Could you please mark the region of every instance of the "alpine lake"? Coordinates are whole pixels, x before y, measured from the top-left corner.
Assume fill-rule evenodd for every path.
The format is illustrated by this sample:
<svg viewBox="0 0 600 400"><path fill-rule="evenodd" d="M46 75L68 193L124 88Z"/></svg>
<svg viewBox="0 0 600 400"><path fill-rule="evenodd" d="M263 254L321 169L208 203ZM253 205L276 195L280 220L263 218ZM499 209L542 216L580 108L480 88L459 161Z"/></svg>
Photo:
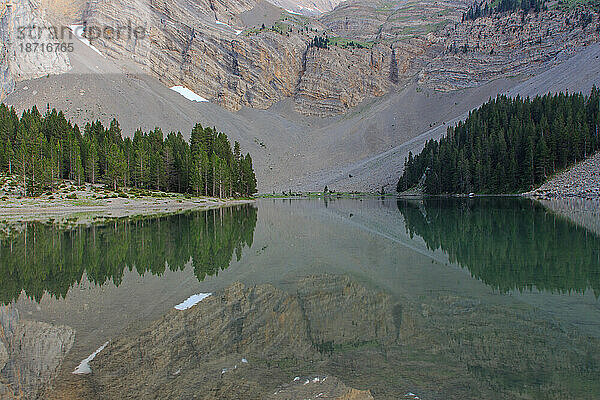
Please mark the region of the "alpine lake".
<svg viewBox="0 0 600 400"><path fill-rule="evenodd" d="M600 236L553 212L534 200L519 198L427 198L363 197L359 198L259 199L253 204L144 219L119 219L107 224L63 230L49 224L29 223L24 229L0 240L0 316L6 356L2 372L2 393L20 398L231 398L313 398L308 392L294 396L294 385L307 391L313 383L327 378L378 399L600 399ZM81 361L108 342L90 364L91 374L72 374ZM184 311L173 308L193 295L212 294Z"/></svg>

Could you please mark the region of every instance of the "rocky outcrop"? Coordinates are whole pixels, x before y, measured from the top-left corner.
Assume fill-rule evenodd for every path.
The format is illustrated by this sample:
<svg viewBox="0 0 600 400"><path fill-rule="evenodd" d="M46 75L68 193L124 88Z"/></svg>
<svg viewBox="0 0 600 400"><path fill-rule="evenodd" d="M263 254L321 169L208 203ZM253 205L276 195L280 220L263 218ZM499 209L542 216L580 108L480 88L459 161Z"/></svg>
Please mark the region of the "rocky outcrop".
<svg viewBox="0 0 600 400"><path fill-rule="evenodd" d="M34 398L41 389L54 378L63 359L73 344L75 335L73 330L66 326L56 326L43 322L22 320L14 306L1 306L0 311L0 397L15 398Z"/></svg>
<svg viewBox="0 0 600 400"><path fill-rule="evenodd" d="M558 174L536 189L526 194L540 201L543 205L556 213L593 232L600 235L600 151L568 169Z"/></svg>
<svg viewBox="0 0 600 400"><path fill-rule="evenodd" d="M449 90L475 86L497 78L536 73L542 68L567 57L582 47L598 40L597 11L556 9L535 14L506 13L464 22L461 18L471 2L459 0L432 1L426 0L396 1L382 5L365 0L352 0L340 4L332 11L316 18L302 17L282 11L280 16L262 23L260 0L229 1L151 0L108 0L90 3L86 24L99 27L140 26L148 33L143 37L97 38L96 45L104 54L117 59L134 61L169 85L185 85L205 98L230 110L238 110L243 106L264 109L285 98L293 97L296 110L304 114L322 116L341 114L370 97L382 96L397 86L416 79L422 84L436 89ZM329 37L329 47L310 46L316 36Z"/></svg>
<svg viewBox="0 0 600 400"><path fill-rule="evenodd" d="M109 56L120 59L132 59L146 68L168 85L184 85L200 95L231 110L237 110L243 106L266 108L278 100L292 95L300 72L302 55L306 47L305 40L298 35L285 35L266 28L254 34L239 33L244 28L239 15L253 7L255 2L194 2L167 0L155 3L145 0L129 1L111 0L97 4L87 22L88 26L125 26L129 23L146 29L146 37L99 38L94 44Z"/></svg>
<svg viewBox="0 0 600 400"><path fill-rule="evenodd" d="M303 113L324 116L342 113L370 96L382 96L394 82L390 70L398 63L388 45L357 49L334 46L329 49L318 49L309 45L313 38L324 29L314 20L283 13L279 21L271 27L244 26L242 14L251 12L259 4L252 0L238 3L189 2L182 0L167 0L152 4L147 0L138 0L132 4L123 0L111 0L94 5L86 22L88 26L140 26L146 29L147 35L144 39L126 38L98 38L94 43L104 54L117 59L132 59L169 85L184 85L202 96L230 110L238 110L242 107L267 108L285 97L294 97L297 110Z"/></svg>
<svg viewBox="0 0 600 400"><path fill-rule="evenodd" d="M528 194L541 198L568 198L573 197L585 199L596 200L600 199L600 152L595 154L580 162L563 172L559 173L538 188Z"/></svg>
<svg viewBox="0 0 600 400"><path fill-rule="evenodd" d="M327 49L312 47L308 50L306 55L305 70L301 77L295 96L296 110L304 114L324 116L343 113L362 102L367 96L381 96L387 92L392 84L390 66L396 62L392 60L392 52L390 48L383 46L376 46L371 49L353 49L333 46Z"/></svg>

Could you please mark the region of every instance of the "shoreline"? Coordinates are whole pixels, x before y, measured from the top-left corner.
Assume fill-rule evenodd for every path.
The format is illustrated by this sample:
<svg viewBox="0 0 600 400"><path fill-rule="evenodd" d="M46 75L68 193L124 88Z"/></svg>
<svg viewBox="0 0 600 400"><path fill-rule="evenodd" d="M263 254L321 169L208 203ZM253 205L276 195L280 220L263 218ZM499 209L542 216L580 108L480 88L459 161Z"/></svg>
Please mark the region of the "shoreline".
<svg viewBox="0 0 600 400"><path fill-rule="evenodd" d="M79 187L67 184L62 184L63 190L45 194L37 197L24 197L18 194L0 196L0 234L8 234L15 230L19 230L24 224L34 222L54 224L62 228L73 228L79 226L88 226L122 218L150 217L170 215L191 211L198 211L254 203L255 199L223 199L211 197L192 197L188 195L177 193L156 192L144 190L124 189L124 191L114 192L99 185L87 184Z"/></svg>

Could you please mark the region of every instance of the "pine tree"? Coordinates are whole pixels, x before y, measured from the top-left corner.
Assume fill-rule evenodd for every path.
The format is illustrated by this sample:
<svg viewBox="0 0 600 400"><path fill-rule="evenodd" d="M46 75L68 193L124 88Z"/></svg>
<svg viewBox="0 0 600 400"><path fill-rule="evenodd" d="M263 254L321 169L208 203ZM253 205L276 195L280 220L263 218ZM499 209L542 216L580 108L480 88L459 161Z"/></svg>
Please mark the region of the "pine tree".
<svg viewBox="0 0 600 400"><path fill-rule="evenodd" d="M116 191L119 185L119 182L123 182L126 168L126 163L124 154L120 147L116 144L112 143L109 148L109 151L107 155L107 160L108 164L107 167L107 181L112 187Z"/></svg>

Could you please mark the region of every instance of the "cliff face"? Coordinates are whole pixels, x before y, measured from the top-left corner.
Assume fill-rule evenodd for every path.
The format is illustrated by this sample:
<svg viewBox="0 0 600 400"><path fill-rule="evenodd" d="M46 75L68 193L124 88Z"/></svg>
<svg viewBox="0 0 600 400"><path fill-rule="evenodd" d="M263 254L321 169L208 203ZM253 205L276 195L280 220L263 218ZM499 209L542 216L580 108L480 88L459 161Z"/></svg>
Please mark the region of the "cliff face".
<svg viewBox="0 0 600 400"><path fill-rule="evenodd" d="M55 18L66 21L82 15L86 26L100 29L128 27L143 29L141 38L126 29L123 34L92 38L92 43L105 55L125 63L133 62L168 85L183 85L210 101L235 112L243 107L266 109L284 98L293 98L295 108L299 113L324 117L343 113L370 97L381 96L411 81L439 90L451 90L476 86L497 78L538 73L542 69L569 56L588 44L598 41L598 12L589 7L569 9L559 6L537 13L495 13L488 17L465 21L462 16L471 4L462 0L415 0L374 3L367 0L295 2L272 2L286 8L294 6L313 16L299 15L270 5L261 0L119 0L89 1L84 5L81 0L68 7L59 0L44 0L45 10L56 16L64 8L64 15ZM0 78L5 92L11 89L12 81L63 72L70 67L66 53L26 53L10 58L16 42L4 39L0 67ZM29 1L19 0L0 21L0 34L10 38L11 27L35 24L45 26L41 14ZM328 38L328 46L315 44L315 38Z"/></svg>
<svg viewBox="0 0 600 400"><path fill-rule="evenodd" d="M450 25L431 38L432 42L441 47L440 54L427 64L420 76L421 82L436 89L449 90L476 86L484 82L506 76L533 75L542 69L571 56L583 47L599 41L600 22L598 12L579 8L565 13L556 9L527 14L515 13L506 13Z"/></svg>
<svg viewBox="0 0 600 400"><path fill-rule="evenodd" d="M335 46L325 49L314 47L309 48L305 57L305 68L300 78L294 97L296 110L304 114L322 116L333 115L343 113L362 102L368 96L380 96L386 93L393 84L391 70L395 62L392 58L392 50L386 46L378 45L369 50L361 49L343 48Z"/></svg>
<svg viewBox="0 0 600 400"><path fill-rule="evenodd" d="M0 46L0 99L13 90L15 82L27 79L34 79L45 75L62 73L70 70L70 64L67 53L59 51L41 51L40 46L57 42L50 25L45 19L41 10L35 2L27 0L16 0L9 3L3 3L0 7L0 38L2 42Z"/></svg>
<svg viewBox="0 0 600 400"><path fill-rule="evenodd" d="M242 106L265 108L286 97L294 97L297 109L302 113L324 116L338 114L356 105L369 96L379 96L386 93L395 81L390 78L390 68L395 65L390 48L384 44L361 49L337 45L324 50L310 46L311 41L326 29L318 21L280 11L277 22L264 28L258 18L254 27L243 23L247 14L252 14L259 3L253 1L245 2L218 3L188 2L184 0L170 0L151 3L147 0L138 0L133 4L119 0L111 0L94 5L87 21L88 26L124 26L128 23L146 28L148 35L142 41L129 38L114 39L99 38L95 43L107 56L125 60L132 59L158 77L168 85L184 85L211 101L231 110L239 110Z"/></svg>
<svg viewBox="0 0 600 400"><path fill-rule="evenodd" d="M146 68L168 85L184 85L202 96L231 110L237 110L243 106L266 108L276 101L293 93L301 66L302 55L306 45L298 35L285 36L266 29L259 34L246 35L239 31L244 28L239 15L255 7L255 2L195 2L166 0L158 2L140 0L133 2L111 0L98 4L87 21L87 25L104 26L126 26L130 21L132 25L145 27L147 34L144 38L99 39L94 43L108 56L120 59L132 59Z"/></svg>
<svg viewBox="0 0 600 400"><path fill-rule="evenodd" d="M462 17L471 3L460 0L431 1L427 0L394 1L380 4L362 0L352 0L339 4L331 12L315 17L301 16L272 7L267 14L261 0L230 1L150 0L90 2L86 22L88 26L113 27L132 25L145 28L147 34L143 39L129 37L96 39L95 45L106 55L121 60L132 60L169 85L184 85L209 100L231 110L239 110L242 106L264 109L285 98L292 97L297 111L304 114L326 116L343 113L369 97L380 96L412 80L436 89L447 90L476 86L492 79L538 72L544 66L577 51L581 47L598 40L597 12L589 11L590 21L584 28L581 23L585 10L568 11L556 9L523 15L519 12L498 14L473 21L463 21ZM330 38L327 46L315 45L315 38Z"/></svg>

